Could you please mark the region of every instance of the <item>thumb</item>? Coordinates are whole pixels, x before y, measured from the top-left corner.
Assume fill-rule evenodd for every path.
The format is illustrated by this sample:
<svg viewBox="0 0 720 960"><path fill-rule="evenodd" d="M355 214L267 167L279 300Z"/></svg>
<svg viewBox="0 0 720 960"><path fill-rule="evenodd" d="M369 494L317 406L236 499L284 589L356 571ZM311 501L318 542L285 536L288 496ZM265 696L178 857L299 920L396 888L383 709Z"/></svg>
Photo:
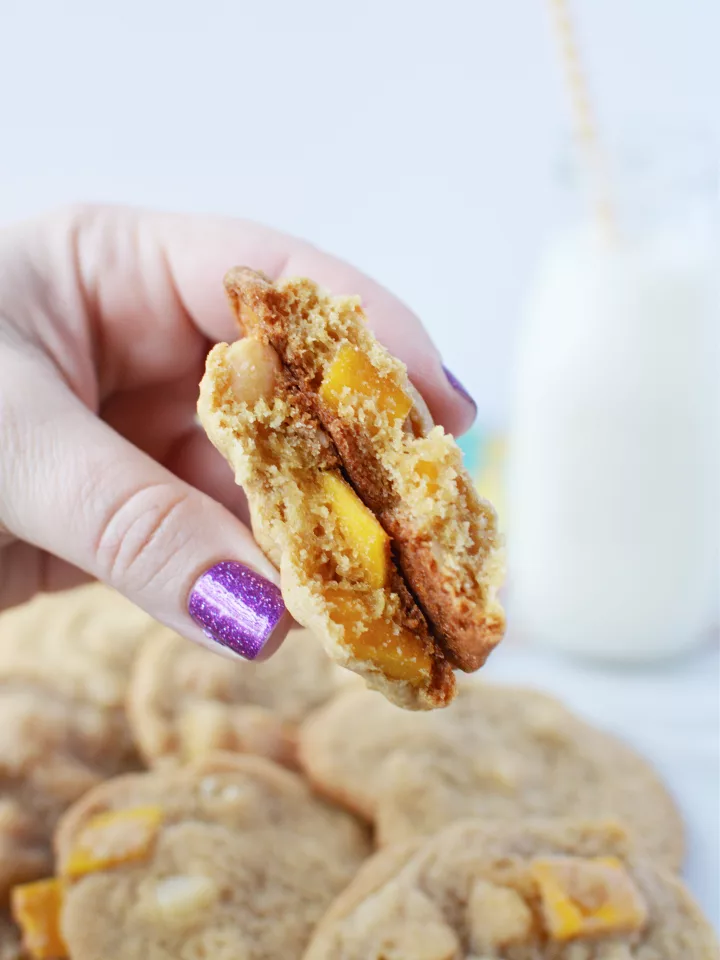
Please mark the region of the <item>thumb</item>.
<svg viewBox="0 0 720 960"><path fill-rule="evenodd" d="M38 378L36 368L31 380L25 374L20 383L32 382L32 389L19 391L6 414L17 426L4 432L12 449L5 450L0 468L0 488L11 513L1 519L13 535L61 558L110 584L171 628L204 645L250 659L263 658L277 648L291 624L278 587L279 575L257 547L248 529L224 507L188 484L184 483L97 418L59 380Z"/></svg>

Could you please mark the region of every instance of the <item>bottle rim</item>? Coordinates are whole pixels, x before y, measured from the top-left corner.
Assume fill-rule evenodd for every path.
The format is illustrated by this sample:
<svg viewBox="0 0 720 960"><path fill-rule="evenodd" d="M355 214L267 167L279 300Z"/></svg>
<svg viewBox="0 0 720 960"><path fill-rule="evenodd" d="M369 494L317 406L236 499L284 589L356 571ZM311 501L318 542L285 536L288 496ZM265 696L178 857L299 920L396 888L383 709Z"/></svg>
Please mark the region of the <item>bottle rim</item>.
<svg viewBox="0 0 720 960"><path fill-rule="evenodd" d="M655 125L639 122L625 130L617 131L602 142L596 156L590 156L588 146L570 133L565 136L557 152L552 171L554 180L568 187L584 185L598 174L596 163L601 163L606 177L610 185L659 181L668 190L710 193L720 200L720 152L716 136L704 130Z"/></svg>

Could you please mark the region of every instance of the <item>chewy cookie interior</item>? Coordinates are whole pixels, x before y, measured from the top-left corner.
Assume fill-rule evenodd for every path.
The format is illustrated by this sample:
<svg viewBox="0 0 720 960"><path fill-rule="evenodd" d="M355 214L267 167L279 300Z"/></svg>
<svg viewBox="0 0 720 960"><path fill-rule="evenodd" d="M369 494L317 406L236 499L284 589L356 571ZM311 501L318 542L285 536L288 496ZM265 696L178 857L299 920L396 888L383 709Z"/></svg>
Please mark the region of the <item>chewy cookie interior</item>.
<svg viewBox="0 0 720 960"><path fill-rule="evenodd" d="M400 362L389 356L368 331L357 298L330 298L308 279L274 285L255 272L239 268L228 275L225 283L245 338L232 345L218 344L208 357L198 410L207 433L235 470L236 479L248 492L256 538L281 571L285 600L296 619L324 637L332 654L405 707L432 707L448 703L454 692L453 666L475 670L500 638L504 619L495 595L502 567L494 511L477 497L454 440L434 425Z"/></svg>
<svg viewBox="0 0 720 960"><path fill-rule="evenodd" d="M477 670L503 634L504 616L496 595L503 573L496 517L493 507L478 497L454 439L433 423L425 404L411 385L404 364L392 357L370 332L358 297L332 297L308 279L289 279L273 285L255 272L240 267L226 276L226 288L242 330L271 342L281 358L284 367L333 441L350 482L391 537L400 569L452 664L464 670Z"/></svg>
<svg viewBox="0 0 720 960"><path fill-rule="evenodd" d="M249 338L230 346L219 344L208 357L208 368L213 374L202 389L201 408L209 407L217 429L208 431L232 465L250 500L255 536L281 570L285 600L294 617L330 641L332 656L364 675L372 683L394 687L395 695L409 704L440 704L451 698L455 689L452 672L393 562L388 536L342 475L336 451L284 373L271 347ZM248 390L260 389L261 396L249 396ZM208 412L200 414L207 424Z"/></svg>

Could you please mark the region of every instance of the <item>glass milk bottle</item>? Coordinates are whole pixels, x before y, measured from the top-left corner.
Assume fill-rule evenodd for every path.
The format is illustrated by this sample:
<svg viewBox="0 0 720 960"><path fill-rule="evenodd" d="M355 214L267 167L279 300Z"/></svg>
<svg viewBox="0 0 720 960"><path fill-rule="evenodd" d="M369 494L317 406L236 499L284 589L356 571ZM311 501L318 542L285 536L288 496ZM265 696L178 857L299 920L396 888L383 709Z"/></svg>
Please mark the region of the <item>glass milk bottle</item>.
<svg viewBox="0 0 720 960"><path fill-rule="evenodd" d="M508 551L511 616L520 634L540 644L591 657L625 662L658 659L689 649L708 637L717 625L720 576L720 274L714 179L698 154L679 155L670 142L654 153L638 151L625 156L614 176L616 223L610 234L592 215L583 184L570 176L563 186L566 199L576 206L575 218L554 234L543 253L527 301L517 348L508 472Z"/></svg>

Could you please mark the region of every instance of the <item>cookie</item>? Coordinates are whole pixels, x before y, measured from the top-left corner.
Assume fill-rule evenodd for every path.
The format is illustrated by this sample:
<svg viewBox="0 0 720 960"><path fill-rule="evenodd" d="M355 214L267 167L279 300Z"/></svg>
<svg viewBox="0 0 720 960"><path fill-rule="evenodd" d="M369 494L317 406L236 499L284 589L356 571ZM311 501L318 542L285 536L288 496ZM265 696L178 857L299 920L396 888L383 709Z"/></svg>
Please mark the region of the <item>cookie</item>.
<svg viewBox="0 0 720 960"><path fill-rule="evenodd" d="M259 545L280 569L283 598L295 620L314 631L333 660L365 677L366 682L400 705L416 709L440 707L453 698L455 685L452 669L406 585L391 554L387 534L340 473L340 460L329 438L288 379L271 347L249 338L231 346L219 345L208 355L198 409L205 431L218 449L229 460L248 497L254 534Z"/></svg>
<svg viewBox="0 0 720 960"><path fill-rule="evenodd" d="M291 632L275 655L263 663L240 662L219 657L169 632L156 635L144 644L136 659L128 692L128 716L136 744L149 766L168 761L186 761L216 750L256 753L291 766L296 765L296 727L309 713L346 686L352 675L336 666L327 656L317 640L309 631L298 629Z"/></svg>
<svg viewBox="0 0 720 960"><path fill-rule="evenodd" d="M25 605L8 610L0 616L0 678L40 688L64 700L94 707L111 735L103 746L102 759L111 769L122 765L134 750L124 711L127 682L135 652L144 638L165 629L139 608L111 589L97 583L60 593L40 595Z"/></svg>
<svg viewBox="0 0 720 960"><path fill-rule="evenodd" d="M300 778L260 757L217 754L183 767L125 776L103 783L71 809L61 823L56 840L59 870L66 883L60 924L72 960L93 960L108 956L116 960L200 960L268 960L300 958L317 923L334 897L346 886L369 851L365 832L352 816L317 799Z"/></svg>
<svg viewBox="0 0 720 960"><path fill-rule="evenodd" d="M502 635L504 618L496 596L502 573L501 551L493 507L478 498L454 440L433 424L423 402L409 382L405 368L379 345L367 328L357 297L330 297L309 280L289 280L273 285L260 275L242 268L230 272L225 284L246 341L214 347L208 358L197 411L208 436L229 462L248 496L256 539L280 570L284 598L294 618L320 635L331 655L399 705L418 709L446 705L455 693L451 667L477 670Z"/></svg>
<svg viewBox="0 0 720 960"><path fill-rule="evenodd" d="M119 595L97 584L64 593L40 596L21 607L12 609L0 615L0 901L12 885L41 876L51 869L50 837L58 816L71 803L102 778L139 765L123 709L123 705L132 658L140 641L162 627Z"/></svg>
<svg viewBox="0 0 720 960"><path fill-rule="evenodd" d="M497 824L469 821L453 824L427 840L387 849L370 859L325 915L303 960L385 960L411 958L420 960L717 960L718 948L714 933L680 880L645 856L635 851L621 828L609 823L575 823L563 820Z"/></svg>
<svg viewBox="0 0 720 960"><path fill-rule="evenodd" d="M517 820L524 817L614 818L629 826L640 846L662 863L677 869L683 856L683 825L675 805L652 768L624 743L580 720L553 698L532 690L485 684L466 684L448 710L412 717L366 691L348 692L315 713L301 726L299 750L301 765L318 789L374 823L377 841L381 846L434 832L451 821L469 817L498 820Z"/></svg>
<svg viewBox="0 0 720 960"><path fill-rule="evenodd" d="M478 669L501 636L504 618L496 598L499 573L496 516L490 505L479 500L454 440L432 423L429 412L410 383L405 366L379 344L367 326L359 297L332 297L309 279L284 280L274 285L255 272L241 267L230 272L224 282L241 329L272 344L284 367L335 444L352 485L389 534L403 575L453 664L470 671Z"/></svg>

